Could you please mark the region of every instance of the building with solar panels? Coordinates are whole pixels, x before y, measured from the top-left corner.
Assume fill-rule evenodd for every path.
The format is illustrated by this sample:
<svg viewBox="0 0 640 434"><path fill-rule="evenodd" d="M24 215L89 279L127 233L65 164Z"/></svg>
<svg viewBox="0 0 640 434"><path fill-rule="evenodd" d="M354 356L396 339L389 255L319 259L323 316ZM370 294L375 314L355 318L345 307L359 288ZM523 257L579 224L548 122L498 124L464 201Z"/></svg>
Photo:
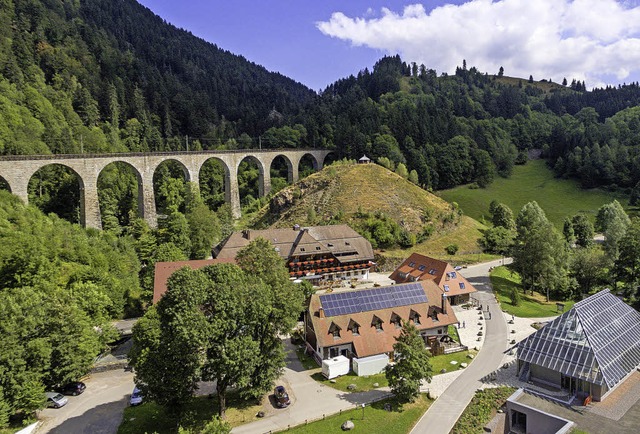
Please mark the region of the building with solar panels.
<svg viewBox="0 0 640 434"><path fill-rule="evenodd" d="M566 390L580 398L590 397L597 401L602 400L640 366L640 313L626 304L607 290L603 290L575 304L571 309L516 345L520 380L537 382L557 388Z"/></svg>
<svg viewBox="0 0 640 434"><path fill-rule="evenodd" d="M365 366L368 361L376 361L377 366L381 355L385 356L389 362L394 360L393 346L404 322L412 323L420 332L425 341L425 346L430 348L433 354L444 353L449 344L462 349L459 344L450 342L448 334L448 325L459 323L446 297L433 281L418 282L367 289L312 295L305 319L305 337L308 352L313 354L319 363L323 360L332 359L342 355L352 360L356 359L354 365Z"/></svg>

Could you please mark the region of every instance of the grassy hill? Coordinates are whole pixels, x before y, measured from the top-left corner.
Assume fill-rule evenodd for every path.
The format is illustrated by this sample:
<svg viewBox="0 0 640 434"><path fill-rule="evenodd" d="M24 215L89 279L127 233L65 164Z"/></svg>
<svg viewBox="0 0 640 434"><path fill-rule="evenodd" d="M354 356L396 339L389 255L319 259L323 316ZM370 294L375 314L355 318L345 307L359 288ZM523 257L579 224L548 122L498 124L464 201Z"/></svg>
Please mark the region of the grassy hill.
<svg viewBox="0 0 640 434"><path fill-rule="evenodd" d="M582 212L594 219L598 209L602 205L616 199L626 208L629 200L624 196L596 189L588 190L582 189L576 181L556 178L553 173L545 164L544 160L533 160L522 166L516 166L511 177L507 179L497 178L487 189L471 189L467 186L461 186L439 192L439 196L448 201L458 203L465 214L478 220L489 219L488 208L491 201L495 199L509 206L516 216L524 204L534 200L542 207L550 221L561 229L565 217Z"/></svg>
<svg viewBox="0 0 640 434"><path fill-rule="evenodd" d="M484 258L477 243L484 226L472 219L459 213L451 204L431 193L411 183L394 173L376 164L362 165L341 163L332 165L277 193L268 205L259 212L251 226L260 228L269 227L289 227L294 224L311 225L346 223L362 233L366 222L381 216L393 220L405 231L425 240L407 249L396 247L377 250L387 258L402 258L415 251L460 263L473 262ZM447 255L443 248L452 243L459 245L459 254L453 257Z"/></svg>

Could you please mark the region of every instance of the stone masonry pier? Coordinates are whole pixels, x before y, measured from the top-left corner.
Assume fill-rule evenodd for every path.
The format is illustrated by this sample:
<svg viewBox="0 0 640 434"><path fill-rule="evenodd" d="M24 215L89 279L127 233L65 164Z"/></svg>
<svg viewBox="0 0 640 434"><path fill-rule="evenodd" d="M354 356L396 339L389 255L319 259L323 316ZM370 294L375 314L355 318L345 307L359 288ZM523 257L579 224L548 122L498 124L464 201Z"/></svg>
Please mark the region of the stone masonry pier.
<svg viewBox="0 0 640 434"><path fill-rule="evenodd" d="M288 182L294 182L298 180L299 163L305 155L310 155L316 171L323 167L326 156L333 151L309 149L280 149L275 150L202 151L180 152L146 153L90 154L72 155L64 154L50 155L4 156L0 157L0 175L8 184L11 192L28 204L28 186L32 176L40 169L53 163L70 168L78 176L80 187L80 199L81 223L86 227L101 229L101 219L98 198L97 183L100 173L107 165L117 162L125 163L133 169L138 181L138 207L139 215L146 220L151 227L157 227L157 219L153 183L153 175L160 164L167 161L175 161L181 165L187 181L199 184L199 176L202 166L211 159L219 160L225 172L225 201L230 204L233 216L237 219L241 214L238 181L238 166L246 157L255 162L259 170L259 196L268 195L271 188L270 170L273 159L282 156L288 167Z"/></svg>

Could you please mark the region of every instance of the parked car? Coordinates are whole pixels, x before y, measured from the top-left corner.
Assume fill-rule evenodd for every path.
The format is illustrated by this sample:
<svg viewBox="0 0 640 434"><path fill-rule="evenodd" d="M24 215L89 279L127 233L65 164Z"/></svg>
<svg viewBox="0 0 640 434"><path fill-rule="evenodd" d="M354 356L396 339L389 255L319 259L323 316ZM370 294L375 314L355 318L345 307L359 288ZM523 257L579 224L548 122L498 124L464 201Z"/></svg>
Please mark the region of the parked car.
<svg viewBox="0 0 640 434"><path fill-rule="evenodd" d="M275 387L274 392L275 402L277 406L278 407L282 408L286 407L290 404L290 400L288 394L283 386L280 385Z"/></svg>
<svg viewBox="0 0 640 434"><path fill-rule="evenodd" d="M135 406L141 404L143 401L143 396L141 390L136 386L134 388L130 398L130 404L131 406Z"/></svg>
<svg viewBox="0 0 640 434"><path fill-rule="evenodd" d="M86 385L82 382L70 382L60 388L59 392L65 395L69 395L76 396L83 393L86 389Z"/></svg>
<svg viewBox="0 0 640 434"><path fill-rule="evenodd" d="M56 392L45 392L46 399L46 403L47 407L60 408L67 404L68 398L60 393Z"/></svg>

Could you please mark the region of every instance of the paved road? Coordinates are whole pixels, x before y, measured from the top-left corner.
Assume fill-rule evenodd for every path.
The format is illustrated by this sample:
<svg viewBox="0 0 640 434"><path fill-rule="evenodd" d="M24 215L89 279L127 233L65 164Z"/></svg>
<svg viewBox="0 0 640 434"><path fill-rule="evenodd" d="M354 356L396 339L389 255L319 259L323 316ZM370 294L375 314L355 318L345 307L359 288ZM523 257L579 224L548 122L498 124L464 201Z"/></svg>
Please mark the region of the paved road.
<svg viewBox="0 0 640 434"><path fill-rule="evenodd" d="M231 432L235 434L259 434L282 430L304 423L306 419L309 421L333 414L346 410L352 409L361 404L376 400L389 393L388 389L356 393L345 393L319 383L310 377L309 372L304 370L295 353L295 347L290 344L289 340L285 340L285 348L287 352L287 367L283 376L278 382L285 385L290 394L291 404L287 409L277 409L263 419L236 427Z"/></svg>
<svg viewBox="0 0 640 434"><path fill-rule="evenodd" d="M39 417L43 422L37 430L37 434L49 433L54 434L84 433L89 434L115 434L122 420L123 412L134 386L132 373L121 370L116 370L93 374L85 381L87 388L84 393L76 397L70 397L67 405L59 409L45 409L40 412Z"/></svg>
<svg viewBox="0 0 640 434"><path fill-rule="evenodd" d="M460 272L480 291L475 297L482 303L484 307L488 306L491 314L491 319L486 320L486 334L484 344L475 359L432 405L419 421L411 432L413 434L441 434L450 432L457 420L471 400L475 392L481 385L480 379L498 368L503 358L503 354L507 346L507 325L500 308L493 296L488 275L490 267L502 265L503 261L499 260L468 267ZM510 257L504 261L510 264Z"/></svg>

